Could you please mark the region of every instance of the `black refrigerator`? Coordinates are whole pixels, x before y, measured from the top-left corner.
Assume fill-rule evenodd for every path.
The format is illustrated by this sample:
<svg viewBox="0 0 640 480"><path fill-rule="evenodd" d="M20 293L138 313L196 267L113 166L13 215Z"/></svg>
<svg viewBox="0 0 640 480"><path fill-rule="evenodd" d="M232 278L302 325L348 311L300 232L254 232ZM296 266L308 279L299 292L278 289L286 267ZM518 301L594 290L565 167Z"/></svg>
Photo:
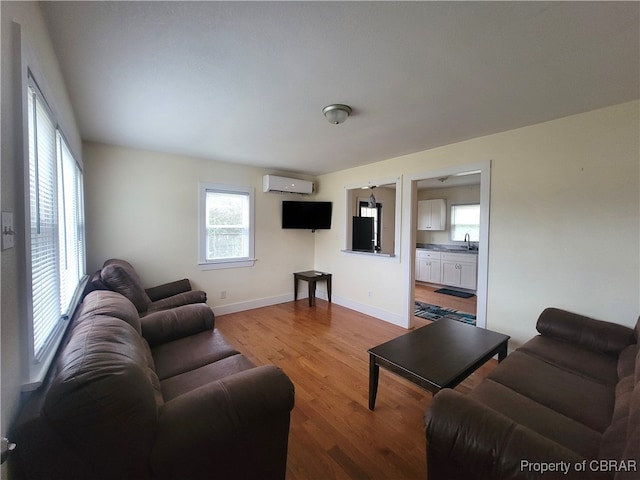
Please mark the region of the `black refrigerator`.
<svg viewBox="0 0 640 480"><path fill-rule="evenodd" d="M372 252L374 251L374 221L373 217L358 217L353 217L352 242L352 250Z"/></svg>

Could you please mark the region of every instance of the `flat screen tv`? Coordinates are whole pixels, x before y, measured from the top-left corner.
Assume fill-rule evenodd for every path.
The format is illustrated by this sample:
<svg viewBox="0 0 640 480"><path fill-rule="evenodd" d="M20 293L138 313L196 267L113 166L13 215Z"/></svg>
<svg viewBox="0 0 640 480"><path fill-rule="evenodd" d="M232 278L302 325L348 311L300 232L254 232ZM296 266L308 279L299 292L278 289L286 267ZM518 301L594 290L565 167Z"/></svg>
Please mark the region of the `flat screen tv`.
<svg viewBox="0 0 640 480"><path fill-rule="evenodd" d="M320 229L331 229L332 207L332 202L282 201L282 229L310 229L314 231Z"/></svg>

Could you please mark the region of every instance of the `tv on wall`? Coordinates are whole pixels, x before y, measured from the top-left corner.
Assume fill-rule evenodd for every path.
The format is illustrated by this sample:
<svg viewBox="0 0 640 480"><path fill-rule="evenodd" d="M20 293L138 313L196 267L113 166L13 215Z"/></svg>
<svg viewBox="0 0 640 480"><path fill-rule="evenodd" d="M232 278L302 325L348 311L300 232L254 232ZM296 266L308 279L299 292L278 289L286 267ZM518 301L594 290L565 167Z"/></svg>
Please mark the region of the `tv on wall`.
<svg viewBox="0 0 640 480"><path fill-rule="evenodd" d="M313 231L320 229L331 229L332 207L332 202L318 202L296 201L282 201L282 229L310 229Z"/></svg>

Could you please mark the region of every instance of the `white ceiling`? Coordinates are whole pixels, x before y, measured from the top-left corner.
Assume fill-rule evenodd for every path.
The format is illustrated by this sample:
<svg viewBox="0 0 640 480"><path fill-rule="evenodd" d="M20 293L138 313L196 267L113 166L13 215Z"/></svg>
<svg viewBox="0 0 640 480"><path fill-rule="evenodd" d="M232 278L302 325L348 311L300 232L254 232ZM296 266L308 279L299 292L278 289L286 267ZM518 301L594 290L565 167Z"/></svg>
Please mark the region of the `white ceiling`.
<svg viewBox="0 0 640 480"><path fill-rule="evenodd" d="M425 189L437 189L466 186L475 185L480 185L481 181L481 177L480 173L469 172L461 175L449 175L441 177L421 180L417 182L417 186L418 190Z"/></svg>
<svg viewBox="0 0 640 480"><path fill-rule="evenodd" d="M300 173L322 174L640 98L640 3L636 2L94 2L41 2L83 139ZM343 125L330 125L321 114L322 107L331 103L346 103L355 113Z"/></svg>

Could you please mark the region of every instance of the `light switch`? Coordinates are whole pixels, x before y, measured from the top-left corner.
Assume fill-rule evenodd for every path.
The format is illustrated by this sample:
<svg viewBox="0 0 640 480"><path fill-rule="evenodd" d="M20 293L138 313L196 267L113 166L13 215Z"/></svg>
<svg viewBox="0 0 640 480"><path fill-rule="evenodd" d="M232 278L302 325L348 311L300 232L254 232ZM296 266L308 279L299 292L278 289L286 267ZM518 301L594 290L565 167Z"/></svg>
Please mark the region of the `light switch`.
<svg viewBox="0 0 640 480"><path fill-rule="evenodd" d="M17 234L14 230L13 216L13 212L1 212L2 242L2 249L5 250L14 247L14 236Z"/></svg>

